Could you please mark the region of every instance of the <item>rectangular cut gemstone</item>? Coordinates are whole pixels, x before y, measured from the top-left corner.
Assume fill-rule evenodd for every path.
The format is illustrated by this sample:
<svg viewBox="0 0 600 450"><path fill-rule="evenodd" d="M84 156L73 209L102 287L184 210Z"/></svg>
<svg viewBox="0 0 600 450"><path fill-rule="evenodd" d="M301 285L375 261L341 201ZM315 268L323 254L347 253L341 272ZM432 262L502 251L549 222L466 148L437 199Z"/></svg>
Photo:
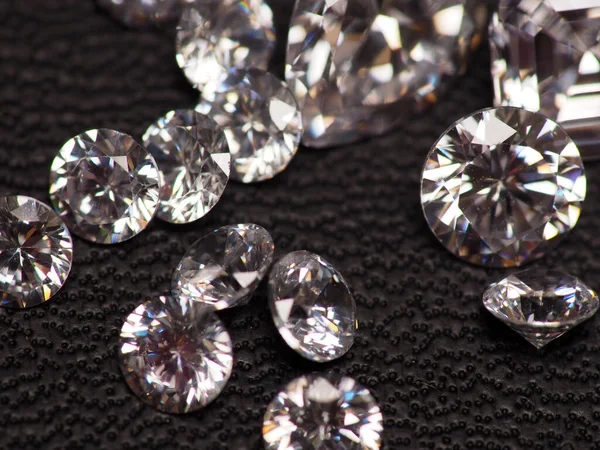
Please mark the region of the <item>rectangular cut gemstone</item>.
<svg viewBox="0 0 600 450"><path fill-rule="evenodd" d="M498 12L494 14L490 31L490 39L492 54L492 73L495 91L495 104L521 107L534 111L538 111L557 121L564 127L580 148L585 157L600 158L600 43L598 39L600 31L600 0L501 0Z"/></svg>

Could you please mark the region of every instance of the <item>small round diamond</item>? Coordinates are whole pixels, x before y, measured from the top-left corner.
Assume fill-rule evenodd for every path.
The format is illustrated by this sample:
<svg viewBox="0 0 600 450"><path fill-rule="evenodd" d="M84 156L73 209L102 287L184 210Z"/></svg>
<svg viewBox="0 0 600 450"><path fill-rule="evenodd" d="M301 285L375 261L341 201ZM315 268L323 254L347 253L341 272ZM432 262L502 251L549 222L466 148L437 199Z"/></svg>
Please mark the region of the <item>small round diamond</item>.
<svg viewBox="0 0 600 450"><path fill-rule="evenodd" d="M231 157L225 135L220 127L210 118L191 110L172 111L149 127L143 138L144 144L157 163L161 174L160 206L156 215L161 219L173 223L182 224L192 222L203 217L216 205L224 191L229 179Z"/></svg>
<svg viewBox="0 0 600 450"><path fill-rule="evenodd" d="M200 112L211 116L225 130L233 160L231 177L236 180L248 183L270 179L285 169L296 153L302 133L302 124L300 112L296 101L286 85L274 76L257 68L247 70L231 70L218 81L210 82L205 86L200 103L196 109Z"/></svg>
<svg viewBox="0 0 600 450"><path fill-rule="evenodd" d="M173 274L172 291L219 310L247 303L272 264L274 252L274 244L271 236L264 228L253 224L241 224L221 227L203 237L194 243L183 258Z"/></svg>
<svg viewBox="0 0 600 450"><path fill-rule="evenodd" d="M264 418L263 435L266 450L287 450L298 449L315 450L320 449L369 450L379 449L382 443L383 419L379 406L368 390L349 377L309 375L298 378L287 385L285 389L277 395L268 407Z"/></svg>
<svg viewBox="0 0 600 450"><path fill-rule="evenodd" d="M114 18L131 27L139 27L154 24L160 24L177 20L180 13L180 9L182 0L98 0L98 4L107 10Z"/></svg>
<svg viewBox="0 0 600 450"><path fill-rule="evenodd" d="M239 68L256 67L266 70L275 46L275 34L272 11L263 0L208 0L201 2L197 2L184 10L177 31L177 61L186 76L193 85L201 89L209 82L217 79L230 68Z"/></svg>
<svg viewBox="0 0 600 450"><path fill-rule="evenodd" d="M589 319L598 311L600 304L597 294L577 278L557 271L533 269L515 273L504 279L491 285L483 296L483 303L487 310L516 331L537 348L542 347L584 321Z"/></svg>
<svg viewBox="0 0 600 450"><path fill-rule="evenodd" d="M24 196L10 196L0 198L0 306L14 308L24 308L40 304L50 299L63 286L70 272L73 255L73 249L71 236L67 228L57 214L49 207L35 199Z"/></svg>
<svg viewBox="0 0 600 450"><path fill-rule="evenodd" d="M305 251L297 251L287 255L274 265L269 278L269 304L274 322L282 337L291 348L307 359L319 362L327 362L343 356L353 344L357 326L355 301L342 275L330 264L319 256Z"/></svg>
<svg viewBox="0 0 600 450"><path fill-rule="evenodd" d="M142 401L162 411L173 413L188 413L204 407L218 396L225 386L231 374L233 364L232 345L230 337L223 324L215 314L184 297L162 296L141 304L128 316L121 330L119 353L120 366L128 385Z"/></svg>
<svg viewBox="0 0 600 450"><path fill-rule="evenodd" d="M422 176L421 199L426 220L439 241L457 256L475 264L492 267L504 267L517 266L541 256L560 241L577 223L586 193L586 178L578 148L558 124L542 115L515 108L504 107L482 110L460 120L445 132L429 153Z"/></svg>
<svg viewBox="0 0 600 450"><path fill-rule="evenodd" d="M52 163L50 181L50 197L55 209L74 234L89 241L105 244L111 244L128 240L144 230L156 212L159 201L160 176L156 163L150 154L130 136L113 130L102 129L88 131L73 138L64 145Z"/></svg>

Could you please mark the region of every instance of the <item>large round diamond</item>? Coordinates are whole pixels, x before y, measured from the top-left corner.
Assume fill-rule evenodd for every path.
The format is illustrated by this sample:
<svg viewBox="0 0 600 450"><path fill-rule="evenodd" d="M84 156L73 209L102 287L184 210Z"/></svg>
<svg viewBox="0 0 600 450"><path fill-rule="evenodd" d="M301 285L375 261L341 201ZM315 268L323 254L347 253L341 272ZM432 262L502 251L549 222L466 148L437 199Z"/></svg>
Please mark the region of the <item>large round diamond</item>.
<svg viewBox="0 0 600 450"><path fill-rule="evenodd" d="M355 301L342 275L329 263L317 255L304 251L296 251L287 255L275 264L269 276L269 304L274 322L282 337L291 348L307 359L320 362L327 362L343 356L353 344L357 326Z"/></svg>
<svg viewBox="0 0 600 450"><path fill-rule="evenodd" d="M230 337L219 318L213 313L184 297L163 296L140 304L127 318L122 328L119 349L119 362L127 384L142 401L162 411L173 413L188 413L203 407L215 399L225 386L233 368L232 343Z"/></svg>
<svg viewBox="0 0 600 450"><path fill-rule="evenodd" d="M156 163L150 154L129 135L108 129L87 131L71 139L62 147L51 166L50 185L50 197L55 209L73 233L89 241L105 244L111 244L124 241L133 237L145 229L157 210L159 199L160 176Z"/></svg>
<svg viewBox="0 0 600 450"><path fill-rule="evenodd" d="M586 179L578 148L558 124L542 115L515 108L505 107L480 111L460 120L444 133L428 155L422 177L421 199L426 220L439 241L457 256L475 264L493 267L517 266L541 256L564 237L566 233L576 225L586 193Z"/></svg>
<svg viewBox="0 0 600 450"><path fill-rule="evenodd" d="M207 214L218 202L229 180L231 157L225 135L220 127L210 118L191 110L172 111L149 127L143 138L144 144L157 163L161 174L160 206L157 213L159 218L172 223L182 224L198 220Z"/></svg>
<svg viewBox="0 0 600 450"><path fill-rule="evenodd" d="M191 299L219 310L247 303L272 264L275 247L271 236L263 227L252 224L241 224L221 227L198 240L190 248L173 274L172 288L174 293L178 293Z"/></svg>
<svg viewBox="0 0 600 450"><path fill-rule="evenodd" d="M57 214L48 206L32 198L24 196L9 196L0 198L0 306L14 308L23 308L38 305L50 299L62 287L70 272L73 255L72 241L69 231Z"/></svg>
<svg viewBox="0 0 600 450"><path fill-rule="evenodd" d="M203 90L200 103L196 109L202 113L210 116L225 130L233 160L231 178L247 183L268 180L285 169L296 153L302 133L302 122L298 105L292 94L284 83L271 74L258 69L231 70L217 81L208 83Z"/></svg>
<svg viewBox="0 0 600 450"><path fill-rule="evenodd" d="M176 20L180 12L181 3L193 0L97 0L99 5L106 9L113 17L129 26L136 27L154 24L160 24Z"/></svg>
<svg viewBox="0 0 600 450"><path fill-rule="evenodd" d="M377 450L382 446L383 418L379 407L368 390L349 377L310 375L298 378L287 385L285 389L277 395L268 407L264 418L263 435L266 450L289 450L296 449L319 450L331 449L358 450Z"/></svg>
<svg viewBox="0 0 600 450"><path fill-rule="evenodd" d="M177 30L177 61L186 76L193 85L201 89L209 82L220 78L223 73L232 68L242 69L252 67L266 69L275 46L275 34L272 11L268 5L261 0L203 0L185 9Z"/></svg>
<svg viewBox="0 0 600 450"><path fill-rule="evenodd" d="M472 46L481 40L481 34L486 18L486 2L479 0L414 1L398 0L386 0L378 2L373 0L297 0L289 31L286 64L286 78L302 109L304 125L303 144L313 147L322 147L347 143L363 137L388 131L409 115L422 110L437 100L445 76L454 75L464 70L466 58Z"/></svg>
<svg viewBox="0 0 600 450"><path fill-rule="evenodd" d="M592 317L598 311L600 304L597 294L580 280L572 276L557 271L533 269L515 273L504 279L491 285L483 296L484 307L496 317L519 333L529 342L537 348L542 347L584 321Z"/></svg>

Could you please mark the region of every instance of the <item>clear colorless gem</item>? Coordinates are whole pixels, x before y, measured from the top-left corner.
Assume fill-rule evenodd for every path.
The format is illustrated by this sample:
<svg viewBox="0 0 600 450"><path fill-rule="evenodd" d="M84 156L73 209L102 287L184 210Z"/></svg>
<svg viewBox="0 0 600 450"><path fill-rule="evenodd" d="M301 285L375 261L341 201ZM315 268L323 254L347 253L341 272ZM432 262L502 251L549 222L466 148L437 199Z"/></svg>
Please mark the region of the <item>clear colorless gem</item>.
<svg viewBox="0 0 600 450"><path fill-rule="evenodd" d="M598 311L599 303L597 294L577 278L557 271L533 269L515 273L504 279L491 285L483 296L483 302L487 310L500 320L515 330L534 346L540 348L557 338L577 325L590 318Z"/></svg>
<svg viewBox="0 0 600 450"><path fill-rule="evenodd" d="M422 176L421 199L426 220L436 236L445 247L457 256L475 264L492 267L504 267L517 266L541 256L560 241L577 223L586 193L586 179L578 148L558 124L542 115L521 109L502 107L477 112L460 120L445 132L429 153Z"/></svg>
<svg viewBox="0 0 600 450"><path fill-rule="evenodd" d="M72 265L73 249L71 236L67 228L57 214L48 206L32 198L24 196L9 196L0 198L0 306L12 308L23 308L38 305L50 299L64 284L69 274Z"/></svg>
<svg viewBox="0 0 600 450"><path fill-rule="evenodd" d="M220 127L211 119L192 110L172 111L149 127L143 138L144 145L156 161L161 175L160 206L157 213L159 218L172 223L182 224L192 222L205 216L218 202L229 180L231 157L225 135Z"/></svg>
<svg viewBox="0 0 600 450"><path fill-rule="evenodd" d="M177 61L186 76L193 85L201 89L209 82L218 80L224 72L232 68L242 69L252 67L266 69L275 47L275 35L272 12L268 5L261 0L203 0L184 10L177 32Z"/></svg>
<svg viewBox="0 0 600 450"><path fill-rule="evenodd" d="M128 240L144 230L156 212L159 202L160 175L156 163L150 154L129 135L109 129L87 131L71 139L62 147L51 166L50 185L50 197L55 209L67 225L73 234L90 241L105 244L111 244Z"/></svg>
<svg viewBox="0 0 600 450"><path fill-rule="evenodd" d="M492 73L494 80L495 104L523 107L533 111L539 111L560 123L582 149L597 148L600 144L600 16L596 13L600 5L599 0L501 0L498 12L494 16L490 31L492 54Z"/></svg>
<svg viewBox="0 0 600 450"><path fill-rule="evenodd" d="M375 400L368 390L349 377L310 375L298 378L288 384L284 390L278 394L268 407L264 418L263 435L266 450L323 450L327 449L360 450L375 450L381 448L383 427L383 416Z"/></svg>
<svg viewBox="0 0 600 450"><path fill-rule="evenodd" d="M231 178L247 183L268 180L285 169L296 154L302 133L302 122L298 105L292 94L284 83L271 74L258 69L238 70L232 69L218 80L207 84L204 89L197 110L213 118L225 130L233 160Z"/></svg>
<svg viewBox="0 0 600 450"><path fill-rule="evenodd" d="M172 285L173 291L203 304L208 305L218 310L246 304L267 272L273 261L274 249L273 239L264 228L253 224L241 224L221 227L203 237L194 243L183 258L174 273Z"/></svg>
<svg viewBox="0 0 600 450"><path fill-rule="evenodd" d="M138 27L155 24L156 25L177 20L180 13L181 3L187 2L192 0L97 0L99 5L106 9L113 17L129 26Z"/></svg>
<svg viewBox="0 0 600 450"><path fill-rule="evenodd" d="M188 413L204 407L218 396L225 386L231 374L233 365L232 344L230 337L219 318L212 312L198 304L183 297L162 296L141 304L128 316L121 330L119 352L119 361L125 380L134 393L144 402L160 410L171 413Z"/></svg>
<svg viewBox="0 0 600 450"><path fill-rule="evenodd" d="M481 40L481 34L486 18L486 2L478 0L421 1L389 0L378 2L371 0L297 0L290 27L286 62L286 78L302 109L304 125L303 144L313 147L322 147L347 143L368 135L379 134L388 131L409 115L421 111L437 100L444 77L462 72L470 49Z"/></svg>
<svg viewBox="0 0 600 450"><path fill-rule="evenodd" d="M343 356L352 346L357 328L356 309L355 301L342 275L329 263L317 255L304 251L297 251L287 255L276 263L271 271L269 279L269 304L276 327L287 344L305 358L319 362L327 362Z"/></svg>

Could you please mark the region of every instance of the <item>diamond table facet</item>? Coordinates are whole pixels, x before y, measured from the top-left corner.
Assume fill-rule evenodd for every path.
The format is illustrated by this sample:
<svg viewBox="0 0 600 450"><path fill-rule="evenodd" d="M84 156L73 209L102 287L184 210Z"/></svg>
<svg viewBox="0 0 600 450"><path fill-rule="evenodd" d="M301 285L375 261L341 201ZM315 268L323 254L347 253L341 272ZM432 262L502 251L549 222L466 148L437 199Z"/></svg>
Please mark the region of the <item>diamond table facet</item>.
<svg viewBox="0 0 600 450"><path fill-rule="evenodd" d="M184 10L177 31L177 62L190 82L201 90L209 82L218 80L224 72L232 68L244 69L254 67L266 70L275 46L275 32L273 24L273 15L269 6L261 0L205 0L194 4Z"/></svg>
<svg viewBox="0 0 600 450"><path fill-rule="evenodd" d="M557 123L539 114L516 108L503 107L479 111L460 120L445 132L429 153L422 176L421 199L426 220L436 236L445 247L457 256L471 263L491 267L506 267L517 266L540 257L559 242L576 225L586 193L586 179L578 148Z"/></svg>
<svg viewBox="0 0 600 450"><path fill-rule="evenodd" d="M173 223L182 224L192 222L205 216L217 203L221 197L229 180L231 157L225 135L220 127L210 118L191 110L172 111L149 127L143 138L144 144L157 163L161 175L160 206L156 215L161 219Z"/></svg>
<svg viewBox="0 0 600 450"><path fill-rule="evenodd" d="M122 328L119 349L119 360L121 369L127 383L132 390L143 402L163 411L173 413L188 413L204 407L218 396L225 386L231 374L233 365L232 344L230 337L223 324L215 314L197 303L183 297L162 296L139 305L127 318Z"/></svg>
<svg viewBox="0 0 600 450"><path fill-rule="evenodd" d="M560 123L583 151L589 149L600 149L600 39L600 18L597 13L600 4L599 0L573 1L549 0L532 1L524 0L502 0L490 28L490 39L492 50L492 73L494 80L496 105L506 105L523 107L533 111L539 111Z"/></svg>
<svg viewBox="0 0 600 450"><path fill-rule="evenodd" d="M489 312L516 331L537 348L542 347L584 321L592 317L598 310L600 304L597 294L580 280L572 276L556 271L535 269L515 273L504 279L491 285L483 296L483 304Z"/></svg>
<svg viewBox="0 0 600 450"><path fill-rule="evenodd" d="M129 135L108 129L89 130L71 139L62 147L51 166L50 185L50 197L54 207L73 234L89 241L104 244L113 244L128 240L144 230L156 212L159 202L160 175L156 163L150 154Z"/></svg>
<svg viewBox="0 0 600 450"><path fill-rule="evenodd" d="M267 408L262 431L266 450L290 450L294 449L319 450L331 449L356 450L378 450L382 445L383 419L381 411L369 390L361 386L354 380L348 377L310 375L298 378L287 385L285 389L279 393Z"/></svg>
<svg viewBox="0 0 600 450"><path fill-rule="evenodd" d="M355 301L342 275L329 263L317 255L304 251L296 251L287 255L276 263L271 271L269 279L269 304L275 325L283 338L290 347L307 359L319 362L327 362L343 356L352 346L357 329L356 308Z"/></svg>
<svg viewBox="0 0 600 450"><path fill-rule="evenodd" d="M180 294L200 303L218 310L246 304L272 264L275 247L271 236L264 228L253 224L241 224L222 227L201 238L192 245L174 272L172 283L172 293Z"/></svg>
<svg viewBox="0 0 600 450"><path fill-rule="evenodd" d="M99 5L106 9L114 18L129 26L136 27L157 24L156 25L176 20L180 13L181 4L187 0L97 0Z"/></svg>
<svg viewBox="0 0 600 450"><path fill-rule="evenodd" d="M32 198L24 196L0 197L0 306L12 308L25 308L40 304L48 300L60 290L70 273L73 256L73 248L71 236L66 226L55 212L48 206Z"/></svg>
<svg viewBox="0 0 600 450"><path fill-rule="evenodd" d="M326 147L355 141L366 136L385 133L415 112L420 112L438 99L445 78L462 72L471 48L480 41L486 18L486 2L479 0L416 1L390 0L379 2L372 0L297 0L290 26L286 62L286 78L302 110L304 125L303 144L312 147Z"/></svg>
<svg viewBox="0 0 600 450"><path fill-rule="evenodd" d="M225 131L233 160L231 177L239 182L250 183L270 179L285 169L296 154L302 133L302 121L297 102L285 84L269 73L258 69L238 70L232 69L217 81L208 83L203 90L200 102L196 110L213 118Z"/></svg>

